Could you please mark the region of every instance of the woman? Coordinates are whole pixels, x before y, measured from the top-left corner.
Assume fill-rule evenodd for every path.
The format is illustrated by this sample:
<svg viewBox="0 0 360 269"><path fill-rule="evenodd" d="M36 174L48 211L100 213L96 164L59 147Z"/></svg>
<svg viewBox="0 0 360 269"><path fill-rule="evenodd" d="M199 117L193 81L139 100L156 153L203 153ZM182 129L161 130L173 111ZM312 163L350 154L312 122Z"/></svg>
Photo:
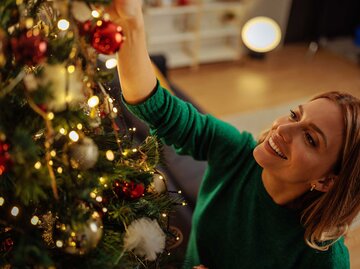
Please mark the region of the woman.
<svg viewBox="0 0 360 269"><path fill-rule="evenodd" d="M350 95L337 93L327 93L293 109L289 114L276 120L258 144L246 131L241 133L233 127L209 115L201 115L190 105L169 94L157 83L146 48L141 0L114 0L113 5L109 10L113 20L123 27L127 40L118 56L120 77L124 98L130 110L149 124L152 130L168 144L173 144L179 153L192 155L196 159L207 160L209 164L199 192L184 268L191 268L200 264L211 269L222 268L349 268L349 254L343 242L343 235L359 211L360 203L360 164L359 158L360 136L360 100Z"/></svg>

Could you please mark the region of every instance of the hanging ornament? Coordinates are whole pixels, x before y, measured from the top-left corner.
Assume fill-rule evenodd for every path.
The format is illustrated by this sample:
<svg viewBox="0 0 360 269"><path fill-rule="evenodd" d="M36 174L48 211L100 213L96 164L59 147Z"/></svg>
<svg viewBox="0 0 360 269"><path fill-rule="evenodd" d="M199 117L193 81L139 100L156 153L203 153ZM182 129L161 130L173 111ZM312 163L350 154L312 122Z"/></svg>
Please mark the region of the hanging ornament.
<svg viewBox="0 0 360 269"><path fill-rule="evenodd" d="M59 223L56 226L56 235L54 235L54 240L57 247L63 248L66 253L77 255L83 255L87 253L96 247L101 239L103 232L103 226L101 218L98 212L94 211L91 215L89 219L84 223L77 223L73 226Z"/></svg>
<svg viewBox="0 0 360 269"><path fill-rule="evenodd" d="M0 176L7 172L10 168L12 164L12 162L11 157L9 152L10 146L9 144L3 141L0 141Z"/></svg>
<svg viewBox="0 0 360 269"><path fill-rule="evenodd" d="M121 27L111 22L112 21L98 20L93 32L91 43L94 48L100 53L109 55L117 52L120 48L124 40L122 29Z"/></svg>
<svg viewBox="0 0 360 269"><path fill-rule="evenodd" d="M79 107L81 103L85 102L86 98L83 90L82 75L80 68L76 68L69 72L65 65L61 64L51 65L47 64L43 67L41 75L37 79L37 83L41 86L48 89L49 93L45 102L45 104L48 110L58 112L64 111L66 108L75 109Z"/></svg>
<svg viewBox="0 0 360 269"><path fill-rule="evenodd" d="M124 249L127 251L131 251L133 250L136 255L144 257L146 260L153 261L157 258L157 253L162 253L165 247L165 242L166 238L165 234L161 228L156 220L152 220L148 218L142 218L134 221L130 224L126 230L126 233L124 237Z"/></svg>
<svg viewBox="0 0 360 269"><path fill-rule="evenodd" d="M116 180L113 185L113 189L115 193L119 198L123 197L127 199L136 199L141 197L144 193L145 189L144 184L125 181Z"/></svg>
<svg viewBox="0 0 360 269"><path fill-rule="evenodd" d="M24 64L32 66L36 65L40 63L45 59L47 50L47 42L37 31L33 31L29 30L21 33L19 37L15 37L11 39L11 46L15 59L19 63Z"/></svg>
<svg viewBox="0 0 360 269"><path fill-rule="evenodd" d="M0 68L1 68L5 65L6 61L6 50L8 42L7 36L5 32L0 28Z"/></svg>
<svg viewBox="0 0 360 269"><path fill-rule="evenodd" d="M161 174L157 174L157 173L153 175L153 180L150 185L151 190L152 190L156 193L160 194L166 191L167 189L165 179Z"/></svg>
<svg viewBox="0 0 360 269"><path fill-rule="evenodd" d="M85 137L77 141L78 142L74 142L69 146L69 150L68 152L70 159L71 166L75 169L86 170L92 168L96 163L98 159L99 151L97 146L91 138Z"/></svg>
<svg viewBox="0 0 360 269"><path fill-rule="evenodd" d="M71 6L71 12L73 16L77 21L84 22L90 19L91 19L91 11L88 5L84 2L73 1L72 5Z"/></svg>

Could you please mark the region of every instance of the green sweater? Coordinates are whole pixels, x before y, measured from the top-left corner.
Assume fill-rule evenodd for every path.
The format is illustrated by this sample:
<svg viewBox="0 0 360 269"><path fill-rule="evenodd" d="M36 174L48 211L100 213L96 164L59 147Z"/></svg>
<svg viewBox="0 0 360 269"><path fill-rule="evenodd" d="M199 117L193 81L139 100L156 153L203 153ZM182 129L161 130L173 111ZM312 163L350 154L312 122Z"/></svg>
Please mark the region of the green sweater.
<svg viewBox="0 0 360 269"><path fill-rule="evenodd" d="M283 268L315 268L324 269L331 268L336 269L349 268L349 255L342 239L325 252L318 251L307 246L304 240L304 230L299 221L299 216L296 212L276 204L265 190L261 178L262 168L255 162L252 153L257 141L247 132L239 132L236 128L209 115L200 114L192 105L173 96L158 85L156 91L144 102L138 105L127 105L131 111L150 126L151 132L155 132L167 145L174 145L178 153L190 155L199 160L208 160L208 165L199 192L196 206L193 216L192 229L183 268L192 268L192 266L202 264L211 269L250 268Z"/></svg>

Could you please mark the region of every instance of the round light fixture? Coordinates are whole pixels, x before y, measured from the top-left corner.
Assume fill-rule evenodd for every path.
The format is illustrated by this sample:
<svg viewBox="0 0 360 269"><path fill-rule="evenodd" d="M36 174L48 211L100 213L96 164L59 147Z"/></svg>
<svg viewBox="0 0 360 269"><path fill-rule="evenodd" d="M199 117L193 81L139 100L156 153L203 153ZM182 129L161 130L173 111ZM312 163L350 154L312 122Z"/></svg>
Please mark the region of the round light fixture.
<svg viewBox="0 0 360 269"><path fill-rule="evenodd" d="M268 52L276 48L279 44L281 40L281 30L279 26L273 19L267 17L259 16L261 17L256 17L249 20L243 27L241 35L242 35L242 39L246 47L255 52L262 53Z"/></svg>

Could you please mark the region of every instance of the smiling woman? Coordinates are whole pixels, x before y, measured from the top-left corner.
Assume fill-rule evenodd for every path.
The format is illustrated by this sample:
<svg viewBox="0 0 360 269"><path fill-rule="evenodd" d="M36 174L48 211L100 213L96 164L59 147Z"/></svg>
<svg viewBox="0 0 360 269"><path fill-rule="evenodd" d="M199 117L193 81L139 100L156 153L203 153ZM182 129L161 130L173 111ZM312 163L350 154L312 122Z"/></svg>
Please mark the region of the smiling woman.
<svg viewBox="0 0 360 269"><path fill-rule="evenodd" d="M167 144L175 147L178 153L190 155L196 159L208 161L208 167L203 179L193 217L192 228L184 268L266 268L304 268L341 269L349 268L349 254L342 237L360 209L360 173L359 169L360 135L360 100L348 94L331 92L319 96L295 109L288 114L275 120L271 128L259 143L247 131L240 132L234 127L210 115L201 114L191 105L168 93L156 79L146 49L144 27L140 0L114 0L114 21L122 22L127 36L127 41L118 55L120 80L123 86L123 98L129 110L149 125L152 131Z"/></svg>
<svg viewBox="0 0 360 269"><path fill-rule="evenodd" d="M262 178L266 189L275 202L285 205L292 201L302 205L302 216L305 229L305 238L307 243L315 249L325 250L346 232L348 227L357 215L359 204L359 192L356 197L353 193L360 190L359 174L356 174L356 167L359 167L358 151L355 150L359 139L360 128L359 119L359 100L348 94L335 92L329 92L316 97L307 104L299 105L298 109L290 112L290 116L285 116L275 120L270 131L266 132L254 152L255 159L263 168ZM309 189L318 191L324 194L315 196L306 192ZM354 175L348 175L347 171L354 171ZM306 200L307 206L303 206L303 200ZM274 159L274 153L278 157Z"/></svg>

